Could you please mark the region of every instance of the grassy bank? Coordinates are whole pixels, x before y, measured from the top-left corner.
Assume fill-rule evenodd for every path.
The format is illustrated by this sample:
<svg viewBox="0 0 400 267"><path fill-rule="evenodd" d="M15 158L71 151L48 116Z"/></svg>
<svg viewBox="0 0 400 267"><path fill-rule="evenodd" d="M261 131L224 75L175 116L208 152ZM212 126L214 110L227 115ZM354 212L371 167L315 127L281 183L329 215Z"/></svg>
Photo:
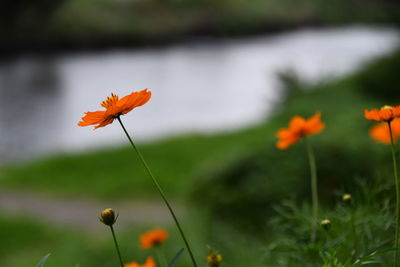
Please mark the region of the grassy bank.
<svg viewBox="0 0 400 267"><path fill-rule="evenodd" d="M117 149L95 151L84 154L74 155L63 155L53 156L30 163L2 168L0 174L0 183L3 188L10 188L34 190L60 195L82 195L106 198L140 198L157 194L151 181L144 171L131 147L116 148ZM167 193L176 197L182 197L189 193L194 181L194 175L199 171L213 165L225 162L227 156L245 151L256 146L264 140L264 127L262 126L233 133L208 136L196 135L178 137L164 140L153 143L140 145L141 151Z"/></svg>

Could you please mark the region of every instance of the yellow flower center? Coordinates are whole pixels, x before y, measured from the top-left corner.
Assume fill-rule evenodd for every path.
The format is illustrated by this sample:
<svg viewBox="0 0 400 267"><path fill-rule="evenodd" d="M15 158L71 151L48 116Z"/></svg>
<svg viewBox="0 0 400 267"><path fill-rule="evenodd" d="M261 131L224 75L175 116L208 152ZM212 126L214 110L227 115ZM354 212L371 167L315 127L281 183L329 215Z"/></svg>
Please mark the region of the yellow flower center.
<svg viewBox="0 0 400 267"><path fill-rule="evenodd" d="M209 255L206 260L208 263L219 264L221 261L222 263L222 256L220 254L216 254L212 253L214 254Z"/></svg>
<svg viewBox="0 0 400 267"><path fill-rule="evenodd" d="M394 107L387 105L386 105L382 107L381 110L390 110Z"/></svg>
<svg viewBox="0 0 400 267"><path fill-rule="evenodd" d="M107 109L108 108L112 106L117 103L119 98L118 95L112 93L111 96L112 97L107 97L107 99L101 103L101 107L102 106Z"/></svg>

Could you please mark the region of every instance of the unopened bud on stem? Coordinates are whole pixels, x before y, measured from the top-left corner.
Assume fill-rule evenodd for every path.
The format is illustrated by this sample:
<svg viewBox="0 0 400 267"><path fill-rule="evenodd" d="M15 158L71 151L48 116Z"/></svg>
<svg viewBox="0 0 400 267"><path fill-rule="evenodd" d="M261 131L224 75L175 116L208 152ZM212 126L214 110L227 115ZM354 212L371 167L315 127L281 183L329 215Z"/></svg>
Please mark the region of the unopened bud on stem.
<svg viewBox="0 0 400 267"><path fill-rule="evenodd" d="M103 210L100 215L100 218L99 218L102 223L108 226L112 226L116 221L117 217L116 219L115 212L110 208L106 208L108 209Z"/></svg>
<svg viewBox="0 0 400 267"><path fill-rule="evenodd" d="M342 200L347 203L351 202L352 196L349 194L345 194L342 196Z"/></svg>
<svg viewBox="0 0 400 267"><path fill-rule="evenodd" d="M330 229L331 223L329 219L325 219L320 222L321 227L322 227L327 231Z"/></svg>

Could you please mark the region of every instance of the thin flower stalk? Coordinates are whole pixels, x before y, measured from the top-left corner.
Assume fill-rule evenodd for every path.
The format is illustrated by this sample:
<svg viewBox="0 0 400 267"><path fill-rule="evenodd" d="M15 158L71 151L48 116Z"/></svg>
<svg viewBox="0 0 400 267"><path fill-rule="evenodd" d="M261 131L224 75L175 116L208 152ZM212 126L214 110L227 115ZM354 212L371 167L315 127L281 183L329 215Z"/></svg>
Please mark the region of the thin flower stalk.
<svg viewBox="0 0 400 267"><path fill-rule="evenodd" d="M94 125L94 129L107 126L112 123L117 118L133 148L136 152L147 173L148 173L160 194L173 218L187 248L194 266L197 267L197 265L190 247L176 216L172 208L167 200L163 191L151 171L140 152L125 128L120 118L121 115L124 115L136 108L144 105L150 100L152 93L146 89L136 92L134 92L120 99L118 95L113 94L100 104L105 110L90 112L85 112L85 114L78 123L78 126L84 127L85 126Z"/></svg>
<svg viewBox="0 0 400 267"><path fill-rule="evenodd" d="M393 266L398 266L398 259L399 239L399 217L400 209L399 211L400 205L400 192L398 175L397 164L396 153L395 148L395 144L393 136L392 131L391 121L388 121L388 125L390 134L391 142L392 157L393 163L393 167L395 183L396 197L396 206L395 235L394 246L396 249L394 262L395 260L395 265Z"/></svg>
<svg viewBox="0 0 400 267"><path fill-rule="evenodd" d="M168 266L167 261L162 250L160 246L158 246L154 248L156 254L160 267L166 267Z"/></svg>
<svg viewBox="0 0 400 267"><path fill-rule="evenodd" d="M317 189L318 191L317 180L317 174L315 157L311 146L309 142L307 137L304 138L309 162L311 178L312 203L312 213L311 234L311 242L315 242L316 236L316 232L318 216L318 194Z"/></svg>
<svg viewBox="0 0 400 267"><path fill-rule="evenodd" d="M139 159L148 175L150 176L153 182L162 198L170 213L177 227L182 238L189 253L192 262L194 267L198 267L189 244L183 231L177 218L162 189L158 182L152 173L144 158L127 131L124 125L121 120L120 116L119 115L116 117L120 124L128 139L139 158Z"/></svg>
<svg viewBox="0 0 400 267"><path fill-rule="evenodd" d="M284 150L295 144L303 138L305 139L305 143L310 167L311 177L312 205L312 211L311 234L311 242L314 242L316 238L316 232L318 216L318 204L317 181L317 177L315 157L313 151L309 142L307 139L308 136L318 134L325 128L325 124L321 120L321 112L316 112L313 116L307 119L300 116L295 116L289 121L288 128L284 128L279 130L276 134L279 140L276 144L276 147L281 150Z"/></svg>
<svg viewBox="0 0 400 267"><path fill-rule="evenodd" d="M355 220L355 212L353 208L351 210L350 216L351 216L350 220L351 218L352 235L353 241L353 260L355 260L357 256L358 252L357 235Z"/></svg>
<svg viewBox="0 0 400 267"><path fill-rule="evenodd" d="M400 116L400 105L394 106L385 105L379 109L364 110L364 117L369 120L372 120L380 122L386 122L388 126L391 148L392 152L393 168L395 184L396 198L396 203L395 236L394 245L395 249L394 262L394 266L397 267L399 262L398 257L399 243L399 227L400 191L398 178L397 163L395 147L395 143L398 137L397 126L397 121ZM388 143L387 136L387 131L386 133L376 128L370 132L372 137L376 140L380 141L384 143Z"/></svg>
<svg viewBox="0 0 400 267"><path fill-rule="evenodd" d="M113 226L116 222L118 217L118 213L117 216L113 210L114 209L108 208L106 209L104 209L101 213L99 219L104 225L109 226L112 233L113 239L116 249L119 260L121 267L124 267L123 261L121 255L119 247L114 230Z"/></svg>
<svg viewBox="0 0 400 267"><path fill-rule="evenodd" d="M113 226L111 224L110 227L112 234L114 242L118 256L120 263L121 267L124 267L124 265L120 251L118 243L116 237Z"/></svg>
<svg viewBox="0 0 400 267"><path fill-rule="evenodd" d="M350 220L352 231L353 250L352 251L352 258L353 262L356 258L358 253L357 235L355 219L355 211L351 194L347 194L349 193L342 195L342 200L347 206L348 204L348 210L350 210Z"/></svg>

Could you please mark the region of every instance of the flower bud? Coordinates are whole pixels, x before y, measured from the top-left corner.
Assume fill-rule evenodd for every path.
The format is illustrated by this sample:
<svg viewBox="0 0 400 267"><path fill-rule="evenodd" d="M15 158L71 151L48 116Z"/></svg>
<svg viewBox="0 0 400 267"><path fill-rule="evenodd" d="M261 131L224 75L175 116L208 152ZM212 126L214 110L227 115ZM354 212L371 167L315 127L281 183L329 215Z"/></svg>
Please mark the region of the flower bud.
<svg viewBox="0 0 400 267"><path fill-rule="evenodd" d="M322 227L327 231L328 231L331 225L331 223L329 219L325 219L320 222L321 227Z"/></svg>
<svg viewBox="0 0 400 267"><path fill-rule="evenodd" d="M352 197L351 194L344 194L342 197L342 201L346 203L352 202L351 201Z"/></svg>
<svg viewBox="0 0 400 267"><path fill-rule="evenodd" d="M110 208L106 208L108 209L103 210L100 215L100 218L99 218L102 223L108 226L112 226L116 221L116 217L114 211Z"/></svg>
<svg viewBox="0 0 400 267"><path fill-rule="evenodd" d="M219 253L213 252L207 256L206 261L208 262L209 266L210 267L219 267L221 262L222 262L223 258L222 257Z"/></svg>

